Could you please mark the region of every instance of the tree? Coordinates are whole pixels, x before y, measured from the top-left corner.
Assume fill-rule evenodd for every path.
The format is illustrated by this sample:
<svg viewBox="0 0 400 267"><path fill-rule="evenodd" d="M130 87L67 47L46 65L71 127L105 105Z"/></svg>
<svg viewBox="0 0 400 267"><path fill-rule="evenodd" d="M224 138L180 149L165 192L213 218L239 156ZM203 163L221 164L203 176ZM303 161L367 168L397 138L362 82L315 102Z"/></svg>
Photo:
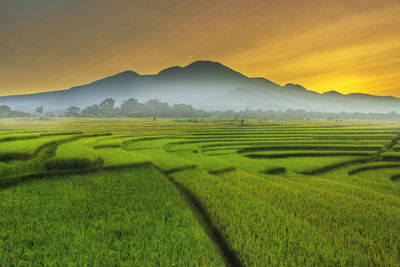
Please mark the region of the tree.
<svg viewBox="0 0 400 267"><path fill-rule="evenodd" d="M149 116L159 116L168 117L170 114L170 108L168 104L160 101L156 99L151 99L145 103L146 114Z"/></svg>
<svg viewBox="0 0 400 267"><path fill-rule="evenodd" d="M115 104L115 100L112 98L108 98L104 100L99 104L101 105L99 105L101 109L113 109Z"/></svg>
<svg viewBox="0 0 400 267"><path fill-rule="evenodd" d="M54 117L54 114L51 112L48 112L44 113L44 115L40 118L43 120L48 120L53 117Z"/></svg>
<svg viewBox="0 0 400 267"><path fill-rule="evenodd" d="M143 107L144 105L138 102L138 100L134 98L130 98L122 103L120 107L120 111L122 115L130 117L143 117L144 115L144 111Z"/></svg>
<svg viewBox="0 0 400 267"><path fill-rule="evenodd" d="M115 100L111 98L108 98L99 104L100 111L102 115L107 117L112 116L113 116L114 112L114 110Z"/></svg>
<svg viewBox="0 0 400 267"><path fill-rule="evenodd" d="M87 107L82 111L82 115L85 117L99 117L101 116L100 111L99 105L92 105Z"/></svg>
<svg viewBox="0 0 400 267"><path fill-rule="evenodd" d="M72 106L68 108L67 107L67 111L64 115L68 117L77 117L79 114L80 108L76 106Z"/></svg>
<svg viewBox="0 0 400 267"><path fill-rule="evenodd" d="M41 107L37 107L35 111L40 114L42 114L44 109L43 106L39 106Z"/></svg>
<svg viewBox="0 0 400 267"><path fill-rule="evenodd" d="M175 117L195 117L196 115L196 111L191 105L181 104L174 104L171 109L172 115Z"/></svg>
<svg viewBox="0 0 400 267"><path fill-rule="evenodd" d="M12 112L11 108L10 107L6 105L2 105L1 107L0 105L0 117L9 117Z"/></svg>

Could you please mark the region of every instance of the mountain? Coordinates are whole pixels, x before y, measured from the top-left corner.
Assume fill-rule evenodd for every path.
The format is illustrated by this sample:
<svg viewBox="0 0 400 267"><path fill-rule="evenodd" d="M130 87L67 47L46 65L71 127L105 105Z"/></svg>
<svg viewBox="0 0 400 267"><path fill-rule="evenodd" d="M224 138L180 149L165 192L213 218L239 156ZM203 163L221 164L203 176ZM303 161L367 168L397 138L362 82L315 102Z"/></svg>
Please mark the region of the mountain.
<svg viewBox="0 0 400 267"><path fill-rule="evenodd" d="M28 111L33 111L35 107L43 105L46 109L60 112L72 105L83 107L99 103L106 98L111 97L119 103L124 100L133 97L141 101L146 101L150 99L158 99L172 104L179 103L191 104L196 107L208 110L229 109L239 110L247 108L254 109L302 109L310 111L345 112L381 112L385 113L393 111L400 112L400 99L389 96L378 96L356 93L345 95L336 91L332 91L321 94L307 89L300 85L289 83L282 86L264 78L250 78L217 62L207 61L196 61L184 67L176 66L165 69L154 75L141 75L133 71L125 71L85 85L78 86L63 90L33 94L8 96L0 97L0 105L7 105L17 110Z"/></svg>

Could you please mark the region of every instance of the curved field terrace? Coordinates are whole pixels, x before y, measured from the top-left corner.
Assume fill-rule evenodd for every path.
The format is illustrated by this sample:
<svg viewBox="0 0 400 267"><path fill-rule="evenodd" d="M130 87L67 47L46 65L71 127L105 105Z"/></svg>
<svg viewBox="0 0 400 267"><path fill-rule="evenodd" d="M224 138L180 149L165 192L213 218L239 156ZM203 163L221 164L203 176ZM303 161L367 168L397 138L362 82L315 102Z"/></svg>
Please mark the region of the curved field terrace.
<svg viewBox="0 0 400 267"><path fill-rule="evenodd" d="M400 256L400 124L389 122L265 121L246 121L244 125L234 121L220 121L182 122L165 119L75 119L45 121L1 119L0 127L0 266L42 265L49 266L69 265L94 266L365 266L399 266Z"/></svg>

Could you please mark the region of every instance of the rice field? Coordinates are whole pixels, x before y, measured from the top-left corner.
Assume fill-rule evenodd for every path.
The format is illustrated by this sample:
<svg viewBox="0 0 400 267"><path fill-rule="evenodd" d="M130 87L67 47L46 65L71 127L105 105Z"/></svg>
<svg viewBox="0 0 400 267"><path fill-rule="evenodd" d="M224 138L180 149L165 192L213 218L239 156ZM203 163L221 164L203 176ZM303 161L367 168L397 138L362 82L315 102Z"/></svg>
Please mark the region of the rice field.
<svg viewBox="0 0 400 267"><path fill-rule="evenodd" d="M249 120L243 125L230 121L181 122L165 119L87 119L76 118L48 121L5 119L0 121L0 266L24 265L154 266L400 266L400 130L400 123L392 122L263 121Z"/></svg>

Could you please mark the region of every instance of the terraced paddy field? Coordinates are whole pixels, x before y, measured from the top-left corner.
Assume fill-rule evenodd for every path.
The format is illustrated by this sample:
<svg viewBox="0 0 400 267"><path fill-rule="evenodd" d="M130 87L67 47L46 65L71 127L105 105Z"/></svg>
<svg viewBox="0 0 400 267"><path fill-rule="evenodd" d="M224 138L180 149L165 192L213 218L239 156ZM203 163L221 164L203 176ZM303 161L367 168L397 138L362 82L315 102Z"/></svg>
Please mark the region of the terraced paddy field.
<svg viewBox="0 0 400 267"><path fill-rule="evenodd" d="M59 119L51 121L2 119L0 125L0 266L24 265L156 266L400 266L400 126L397 122L247 121L244 125L226 120L217 120L192 123L161 119L154 122L149 119Z"/></svg>

